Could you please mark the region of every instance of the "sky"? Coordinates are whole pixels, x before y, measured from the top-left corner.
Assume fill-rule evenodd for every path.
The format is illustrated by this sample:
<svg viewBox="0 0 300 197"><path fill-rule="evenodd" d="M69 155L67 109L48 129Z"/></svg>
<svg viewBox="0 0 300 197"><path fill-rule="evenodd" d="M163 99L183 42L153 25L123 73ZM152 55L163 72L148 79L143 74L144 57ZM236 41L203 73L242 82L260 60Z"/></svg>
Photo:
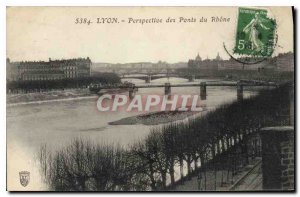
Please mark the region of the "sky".
<svg viewBox="0 0 300 197"><path fill-rule="evenodd" d="M218 52L223 59L229 58L223 47L223 42L229 50L234 47L236 29L238 17L238 7L233 7L7 7L7 57L14 61L33 61L53 59L63 59L83 57L88 57L94 62L120 63L137 62L158 62L159 60L174 63L194 58L198 53L203 58L215 58ZM274 55L279 53L293 51L293 26L292 11L290 7L264 7L272 17L276 19L278 26L277 30L278 40L275 50ZM155 18L162 19L163 23L151 23L147 24L133 23L128 23L128 18L139 19L148 19ZM97 24L97 18L118 18L118 23ZM86 18L91 20L93 24L75 24L77 18ZM212 17L218 17L229 18L229 22L211 22ZM181 17L188 19L195 18L197 22L184 23L177 20ZM168 17L176 19L176 23L165 23ZM207 19L207 23L199 22L202 17Z"/></svg>

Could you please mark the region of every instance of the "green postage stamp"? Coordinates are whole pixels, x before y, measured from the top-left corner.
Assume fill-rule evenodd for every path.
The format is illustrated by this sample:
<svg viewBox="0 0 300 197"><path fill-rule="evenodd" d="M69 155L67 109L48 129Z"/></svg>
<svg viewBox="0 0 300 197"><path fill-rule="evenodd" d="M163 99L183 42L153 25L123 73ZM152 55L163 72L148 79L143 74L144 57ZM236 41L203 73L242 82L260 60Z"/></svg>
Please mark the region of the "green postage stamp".
<svg viewBox="0 0 300 197"><path fill-rule="evenodd" d="M237 25L236 40L234 51L235 54L242 55L246 55L260 57L270 57L272 54L276 43L275 41L276 23L274 19L268 18L268 11L264 9L243 8L239 8L238 21Z"/></svg>

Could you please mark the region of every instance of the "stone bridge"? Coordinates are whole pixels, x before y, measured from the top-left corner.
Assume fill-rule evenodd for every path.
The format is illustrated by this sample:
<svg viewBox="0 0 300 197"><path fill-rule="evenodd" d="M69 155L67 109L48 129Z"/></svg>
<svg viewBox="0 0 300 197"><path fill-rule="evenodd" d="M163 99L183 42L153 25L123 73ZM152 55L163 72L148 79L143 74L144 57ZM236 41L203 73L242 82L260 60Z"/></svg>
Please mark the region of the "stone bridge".
<svg viewBox="0 0 300 197"><path fill-rule="evenodd" d="M133 75L131 74L128 75L124 74L119 77L122 79L139 79L143 80L147 83L150 83L152 79L153 80L163 78L178 77L187 79L191 82L193 82L195 79L200 77L201 76L191 75L185 75L173 73L166 74L156 73L158 74L153 73L149 74L138 74L138 73Z"/></svg>
<svg viewBox="0 0 300 197"><path fill-rule="evenodd" d="M200 87L200 97L202 100L206 100L207 92L207 86L219 86L236 87L237 89L237 99L242 101L243 97L243 87L247 86L260 87L258 86L269 87L275 87L279 86L275 83L269 82L254 82L250 83L250 82L247 83L239 81L240 82L202 82L198 84L193 83L181 84L173 84L169 83L161 84L154 84L136 85L131 83L127 84L106 85L98 84L90 84L89 88L91 92L97 93L102 89L125 89L129 91L129 98L132 99L139 88L152 88L163 87L165 90L165 95L170 95L171 93L171 88L174 87L191 87L196 86Z"/></svg>

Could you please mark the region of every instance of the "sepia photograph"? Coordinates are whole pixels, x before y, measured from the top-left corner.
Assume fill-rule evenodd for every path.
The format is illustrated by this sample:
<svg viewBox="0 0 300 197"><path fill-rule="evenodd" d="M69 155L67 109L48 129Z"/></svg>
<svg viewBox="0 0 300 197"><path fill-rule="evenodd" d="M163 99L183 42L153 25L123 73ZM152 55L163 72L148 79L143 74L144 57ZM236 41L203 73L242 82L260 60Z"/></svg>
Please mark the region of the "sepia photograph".
<svg viewBox="0 0 300 197"><path fill-rule="evenodd" d="M173 7L147 6L123 7L21 6L6 6L6 190L12 192L18 191L93 192L231 192L296 192L295 156L295 85L295 9L291 6L251 6L207 7L201 6Z"/></svg>

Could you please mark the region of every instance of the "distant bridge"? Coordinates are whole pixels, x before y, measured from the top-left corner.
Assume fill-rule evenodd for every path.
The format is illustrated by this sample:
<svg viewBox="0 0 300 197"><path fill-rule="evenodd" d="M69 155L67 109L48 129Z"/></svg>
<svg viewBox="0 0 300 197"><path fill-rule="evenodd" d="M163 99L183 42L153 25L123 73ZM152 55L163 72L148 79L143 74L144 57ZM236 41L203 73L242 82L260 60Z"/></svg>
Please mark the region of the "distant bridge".
<svg viewBox="0 0 300 197"><path fill-rule="evenodd" d="M238 100L243 99L243 87L276 87L279 85L278 84L271 82L261 82L257 81L251 82L244 82L241 81L237 82L202 82L198 84L194 83L180 84L173 84L169 83L161 84L143 84L139 85L131 84L123 84L111 85L91 84L89 87L90 91L96 93L103 89L125 89L129 91L129 97L132 99L139 88L152 88L163 87L165 90L165 95L170 95L171 93L171 87L200 87L200 96L202 100L205 100L207 95L206 87L209 86L216 87L220 87L224 86L229 87L237 87L237 96Z"/></svg>
<svg viewBox="0 0 300 197"><path fill-rule="evenodd" d="M152 79L153 80L163 78L178 77L187 79L191 82L192 82L199 76L193 75L185 75L174 73L153 73L149 74L137 73L133 75L131 74L127 74L129 75L124 74L119 77L122 79L138 79L145 80L146 83L150 83ZM202 75L201 77L203 77Z"/></svg>

